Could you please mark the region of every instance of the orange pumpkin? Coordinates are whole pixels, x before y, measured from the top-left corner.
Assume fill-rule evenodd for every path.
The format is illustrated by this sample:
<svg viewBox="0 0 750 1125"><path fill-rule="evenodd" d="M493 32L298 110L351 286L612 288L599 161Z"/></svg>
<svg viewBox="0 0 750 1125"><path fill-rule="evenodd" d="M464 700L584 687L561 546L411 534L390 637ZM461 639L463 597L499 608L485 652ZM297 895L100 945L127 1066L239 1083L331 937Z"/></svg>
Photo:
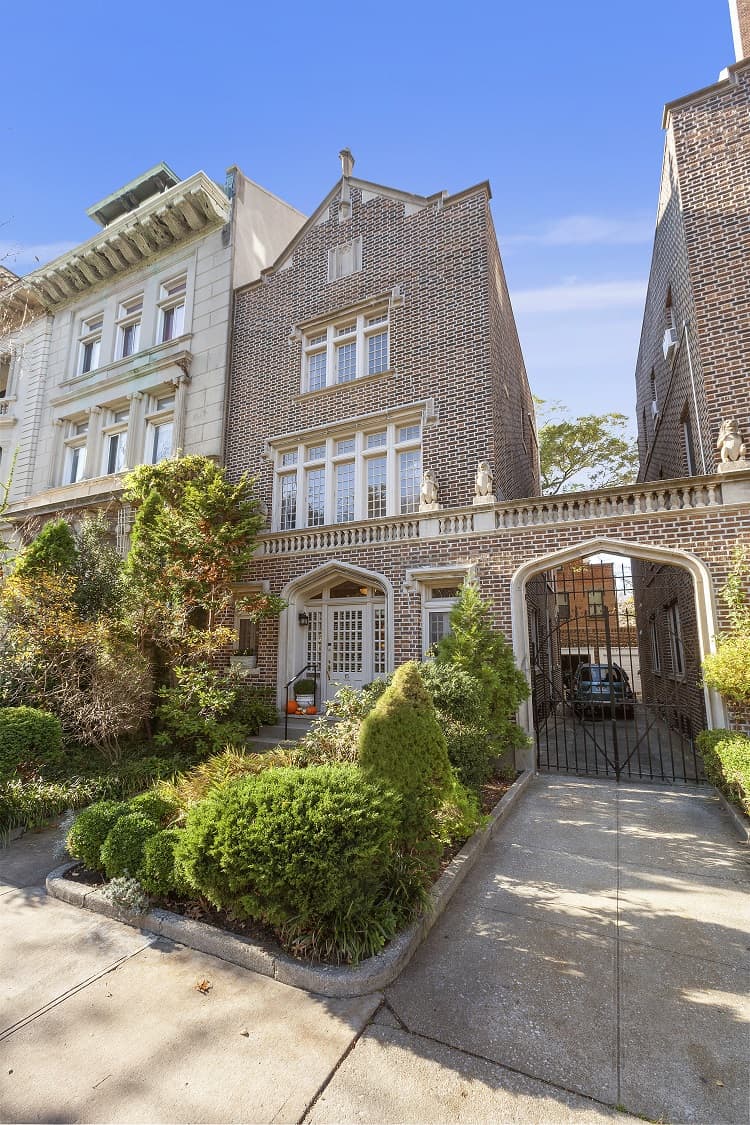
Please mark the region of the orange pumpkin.
<svg viewBox="0 0 750 1125"><path fill-rule="evenodd" d="M309 715L313 715L317 714L317 707L313 705L306 707L305 714Z"/></svg>
<svg viewBox="0 0 750 1125"><path fill-rule="evenodd" d="M288 701L286 709L288 714L294 714L300 710L296 701L292 699Z"/></svg>

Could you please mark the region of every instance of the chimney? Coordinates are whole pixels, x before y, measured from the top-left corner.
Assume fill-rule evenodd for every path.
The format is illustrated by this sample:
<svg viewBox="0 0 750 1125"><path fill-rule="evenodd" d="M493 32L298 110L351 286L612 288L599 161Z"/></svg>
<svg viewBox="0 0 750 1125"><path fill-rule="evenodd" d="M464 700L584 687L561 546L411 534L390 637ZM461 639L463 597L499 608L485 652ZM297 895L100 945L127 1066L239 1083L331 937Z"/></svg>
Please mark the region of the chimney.
<svg viewBox="0 0 750 1125"><path fill-rule="evenodd" d="M345 179L351 177L355 161L352 153L348 148L344 148L339 153L339 157L341 161L342 175ZM743 4L746 0L742 0ZM750 0L746 2L750 4Z"/></svg>
<svg viewBox="0 0 750 1125"><path fill-rule="evenodd" d="M729 0L731 22L736 59L737 63L750 56L750 0Z"/></svg>

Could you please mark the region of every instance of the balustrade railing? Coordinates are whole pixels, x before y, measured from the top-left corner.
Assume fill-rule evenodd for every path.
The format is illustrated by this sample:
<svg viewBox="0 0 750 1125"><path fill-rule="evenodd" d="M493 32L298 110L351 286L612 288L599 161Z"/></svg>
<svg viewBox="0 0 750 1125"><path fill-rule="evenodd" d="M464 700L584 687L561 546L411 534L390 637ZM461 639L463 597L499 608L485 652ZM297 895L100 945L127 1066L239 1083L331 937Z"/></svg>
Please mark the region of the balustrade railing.
<svg viewBox="0 0 750 1125"><path fill-rule="evenodd" d="M499 503L493 509L481 508L454 509L380 520L265 534L260 539L260 553L266 556L278 556L420 539L450 538L489 530L485 518L480 521L479 516L494 511L494 529L509 529L584 522L605 519L721 507L723 502L721 481L710 478L625 486L593 492L571 493Z"/></svg>

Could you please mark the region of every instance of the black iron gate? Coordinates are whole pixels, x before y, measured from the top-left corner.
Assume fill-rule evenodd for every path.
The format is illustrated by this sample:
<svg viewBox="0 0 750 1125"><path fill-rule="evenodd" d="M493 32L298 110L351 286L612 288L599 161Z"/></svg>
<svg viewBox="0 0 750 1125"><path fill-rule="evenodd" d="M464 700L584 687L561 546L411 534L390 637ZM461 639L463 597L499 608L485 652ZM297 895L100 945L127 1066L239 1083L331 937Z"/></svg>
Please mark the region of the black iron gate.
<svg viewBox="0 0 750 1125"><path fill-rule="evenodd" d="M704 724L703 697L699 682L692 589L688 576L673 567L649 567L636 562L597 561L572 564L538 578L528 591L533 704L538 768L620 779L697 783L705 779L693 737Z"/></svg>

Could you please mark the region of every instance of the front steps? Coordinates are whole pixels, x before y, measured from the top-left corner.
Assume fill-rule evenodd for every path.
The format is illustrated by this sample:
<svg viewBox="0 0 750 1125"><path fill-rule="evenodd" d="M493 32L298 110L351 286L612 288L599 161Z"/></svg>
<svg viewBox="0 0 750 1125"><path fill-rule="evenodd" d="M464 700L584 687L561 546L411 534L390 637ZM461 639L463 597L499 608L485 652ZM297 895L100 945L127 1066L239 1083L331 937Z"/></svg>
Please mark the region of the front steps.
<svg viewBox="0 0 750 1125"><path fill-rule="evenodd" d="M290 714L288 718L288 729L286 743L284 728L284 717L276 724L262 727L258 735L247 741L248 747L259 752L263 752L281 745L292 745L305 735L319 716L303 716Z"/></svg>

